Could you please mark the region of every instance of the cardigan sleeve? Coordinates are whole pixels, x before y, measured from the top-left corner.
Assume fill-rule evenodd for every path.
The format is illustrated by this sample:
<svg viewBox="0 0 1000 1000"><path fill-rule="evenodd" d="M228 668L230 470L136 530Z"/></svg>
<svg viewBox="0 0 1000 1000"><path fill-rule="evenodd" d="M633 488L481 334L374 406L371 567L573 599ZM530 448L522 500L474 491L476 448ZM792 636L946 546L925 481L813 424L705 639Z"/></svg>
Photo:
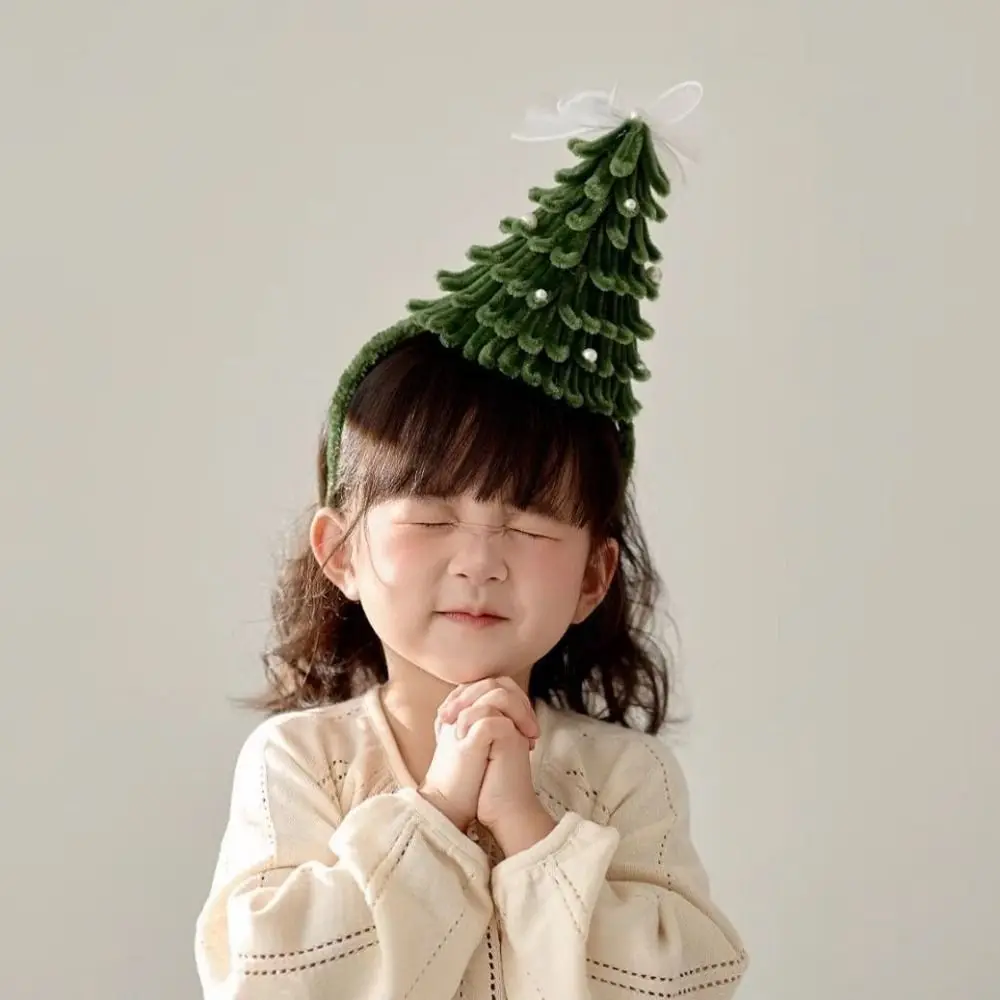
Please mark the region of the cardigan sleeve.
<svg viewBox="0 0 1000 1000"><path fill-rule="evenodd" d="M558 996L566 1000L618 1000L630 996L664 999L699 994L703 1000L727 1000L732 997L747 966L747 954L734 927L710 899L707 877L689 837L688 787L675 756L655 738L640 737L623 754L600 795L596 822L571 811L565 814L550 835L527 850L501 861L492 872L492 889L503 936L503 965L511 996Z"/></svg>
<svg viewBox="0 0 1000 1000"><path fill-rule="evenodd" d="M279 727L265 725L245 743L237 762L230 811L211 890L196 923L195 955L205 1000L274 1000L293 997L335 997L339 1000L373 1000L393 996L432 1000L454 995L493 914L486 854L412 789L373 796L342 816L335 797Z"/></svg>

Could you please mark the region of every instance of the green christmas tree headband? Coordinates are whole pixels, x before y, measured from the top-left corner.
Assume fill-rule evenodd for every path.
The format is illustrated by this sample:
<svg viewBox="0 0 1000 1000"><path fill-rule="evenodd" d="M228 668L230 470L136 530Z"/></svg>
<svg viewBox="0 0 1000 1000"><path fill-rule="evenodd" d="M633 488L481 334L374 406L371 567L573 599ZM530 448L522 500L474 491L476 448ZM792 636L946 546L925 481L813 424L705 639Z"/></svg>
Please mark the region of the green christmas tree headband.
<svg viewBox="0 0 1000 1000"><path fill-rule="evenodd" d="M565 139L580 162L555 174L555 187L532 189L527 197L538 206L529 216L504 218L499 226L507 238L491 246L473 246L466 254L472 265L461 271L439 271L440 298L408 302L409 316L371 338L343 373L329 407L327 450L328 505L335 496L341 437L348 404L365 375L399 344L428 331L475 363L518 379L575 408L583 407L612 419L618 428L627 479L635 458L634 419L640 408L631 386L650 377L639 356L638 344L653 337L653 328L641 318L639 303L658 296L661 254L649 238L648 221L662 221L667 215L655 196L667 197L672 187L659 155L665 155L680 178L684 178L683 158L694 159L689 147L683 149L677 127L701 101L702 85L691 81L676 85L658 98L650 111L626 111L615 104L615 92L585 92L558 103L555 112L529 111L524 129L513 137L525 141Z"/></svg>

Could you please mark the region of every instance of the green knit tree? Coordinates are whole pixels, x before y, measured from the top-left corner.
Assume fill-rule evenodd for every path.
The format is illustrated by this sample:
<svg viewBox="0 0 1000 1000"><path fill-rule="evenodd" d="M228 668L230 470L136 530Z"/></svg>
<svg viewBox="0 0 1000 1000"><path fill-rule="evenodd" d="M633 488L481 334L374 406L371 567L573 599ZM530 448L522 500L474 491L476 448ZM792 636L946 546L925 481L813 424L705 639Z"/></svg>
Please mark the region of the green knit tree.
<svg viewBox="0 0 1000 1000"><path fill-rule="evenodd" d="M509 236L494 246L473 246L467 254L473 265L461 271L441 271L437 276L443 297L409 302L413 319L471 360L518 378L575 407L582 406L620 422L632 422L640 408L631 385L650 376L639 355L638 342L650 338L654 331L640 316L639 302L657 296L661 255L649 237L647 221L666 218L653 194L668 195L670 184L657 158L648 125L635 118L596 140L571 139L569 146L580 162L555 174L555 187L531 189L528 197L539 206L531 216L504 219L500 229Z"/></svg>
<svg viewBox="0 0 1000 1000"><path fill-rule="evenodd" d="M555 187L531 189L528 196L538 206L530 216L505 218L500 225L507 238L492 246L473 246L467 254L472 264L462 271L439 271L440 298L409 302L409 316L373 337L344 372L330 405L327 453L329 501L334 491L342 427L347 406L364 375L399 343L422 332L435 332L446 346L460 350L467 359L543 390L551 397L613 419L619 431L627 477L634 459L634 419L640 408L632 390L632 382L649 378L637 346L655 331L640 315L640 301L657 297L661 254L649 238L648 221L662 221L667 215L654 196L668 196L670 183L657 157L650 127L637 116L594 140L571 139L568 146L580 162L557 172Z"/></svg>

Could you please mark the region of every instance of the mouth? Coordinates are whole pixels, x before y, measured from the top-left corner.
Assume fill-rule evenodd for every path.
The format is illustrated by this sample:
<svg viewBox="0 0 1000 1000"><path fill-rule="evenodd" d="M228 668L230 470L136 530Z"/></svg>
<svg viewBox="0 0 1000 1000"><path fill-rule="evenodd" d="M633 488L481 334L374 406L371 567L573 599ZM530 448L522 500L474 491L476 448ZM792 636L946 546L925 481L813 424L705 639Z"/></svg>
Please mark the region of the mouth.
<svg viewBox="0 0 1000 1000"><path fill-rule="evenodd" d="M488 613L478 613L462 611L446 611L438 613L444 617L456 623L479 626L495 625L507 620L506 618Z"/></svg>

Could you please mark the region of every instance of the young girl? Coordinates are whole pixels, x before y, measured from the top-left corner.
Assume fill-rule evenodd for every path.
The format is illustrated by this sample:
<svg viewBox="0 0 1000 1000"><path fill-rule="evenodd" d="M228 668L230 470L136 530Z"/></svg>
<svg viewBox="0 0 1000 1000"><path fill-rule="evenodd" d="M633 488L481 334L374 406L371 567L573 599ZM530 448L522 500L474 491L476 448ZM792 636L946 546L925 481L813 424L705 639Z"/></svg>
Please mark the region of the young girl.
<svg viewBox="0 0 1000 1000"><path fill-rule="evenodd" d="M198 919L195 956L208 1000L441 1000L732 997L748 961L737 932L710 899L705 873L690 839L687 788L675 757L657 736L667 712L667 656L646 632L661 588L633 507L632 380L645 376L635 345L651 332L638 315L637 300L655 295L657 252L645 232L666 186L647 121L629 117L595 141L571 143L582 165L559 173L555 189L531 192L539 207L532 217L504 220L505 242L471 250L472 268L439 277L445 293L438 301L412 303L410 316L368 343L340 380L319 445L319 503L302 546L287 565L274 602L278 642L268 655L271 716L252 733L239 755L228 822L210 895Z"/></svg>

